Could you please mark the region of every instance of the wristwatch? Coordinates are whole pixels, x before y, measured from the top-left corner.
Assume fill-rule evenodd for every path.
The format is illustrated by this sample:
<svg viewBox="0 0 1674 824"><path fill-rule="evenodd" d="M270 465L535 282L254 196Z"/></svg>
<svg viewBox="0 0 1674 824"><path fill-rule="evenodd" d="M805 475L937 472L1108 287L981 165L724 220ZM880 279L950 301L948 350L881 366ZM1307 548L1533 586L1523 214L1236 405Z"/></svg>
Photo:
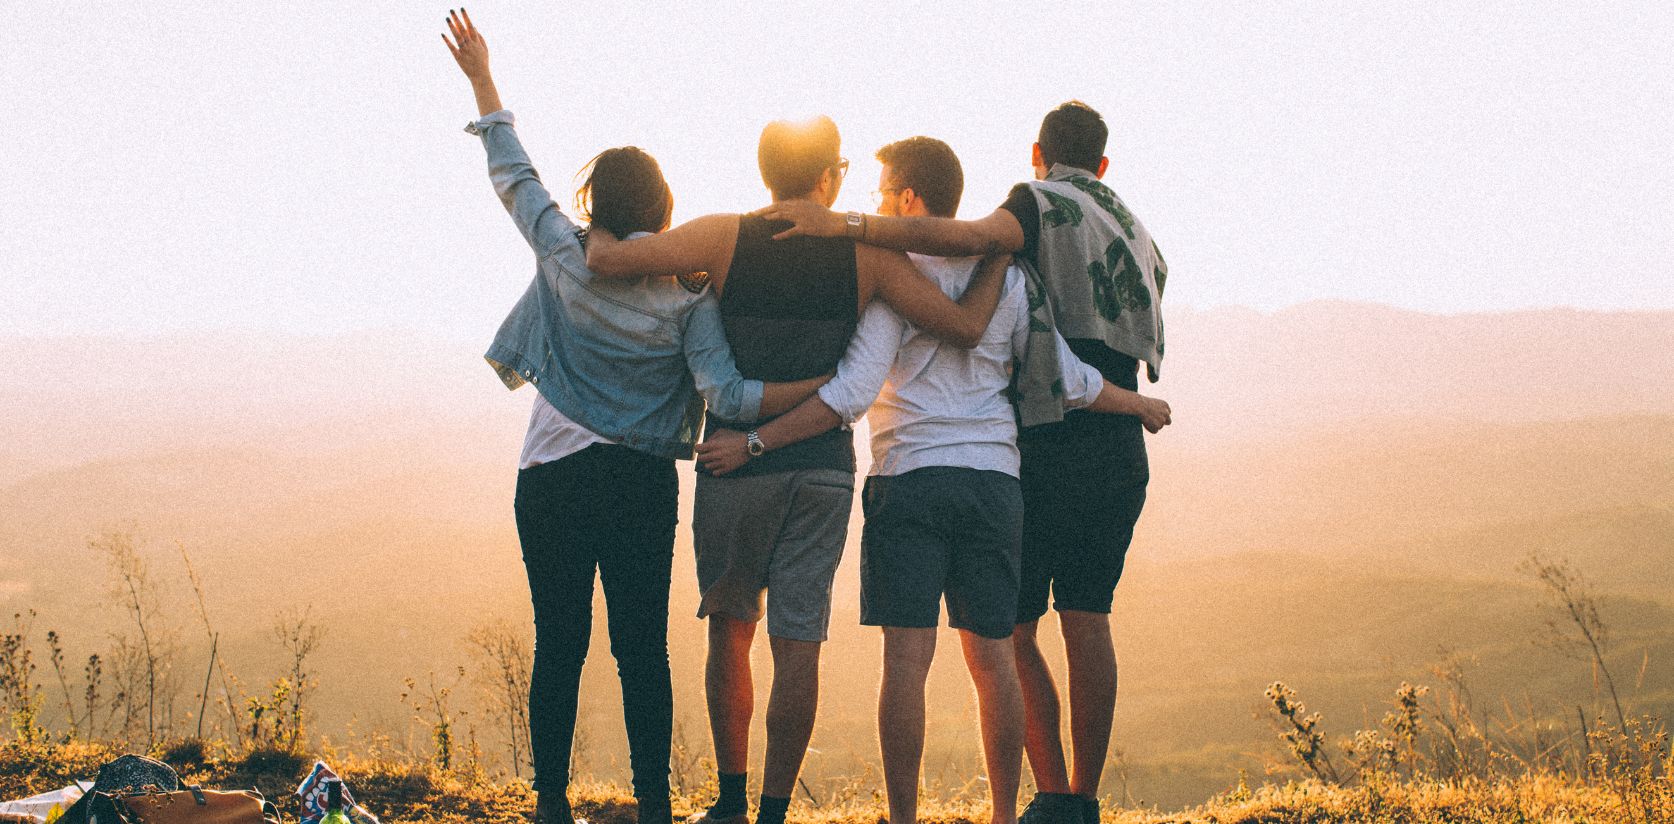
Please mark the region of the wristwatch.
<svg viewBox="0 0 1674 824"><path fill-rule="evenodd" d="M758 457L764 454L765 447L756 430L751 430L746 435L747 452L753 457Z"/></svg>
<svg viewBox="0 0 1674 824"><path fill-rule="evenodd" d="M846 214L846 227L845 232L847 236L856 239L860 239L864 237L865 231L865 216L861 213L857 211L851 211Z"/></svg>

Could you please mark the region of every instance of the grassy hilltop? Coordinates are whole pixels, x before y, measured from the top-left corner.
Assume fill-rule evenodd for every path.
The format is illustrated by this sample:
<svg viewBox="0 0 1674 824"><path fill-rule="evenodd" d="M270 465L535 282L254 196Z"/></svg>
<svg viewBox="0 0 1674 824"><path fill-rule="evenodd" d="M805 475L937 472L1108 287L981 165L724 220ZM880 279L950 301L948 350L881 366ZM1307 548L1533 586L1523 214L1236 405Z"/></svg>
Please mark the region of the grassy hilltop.
<svg viewBox="0 0 1674 824"><path fill-rule="evenodd" d="M1658 822L1674 820L1674 788L1669 785L1665 760L1658 779L1624 770L1586 782L1554 775L1527 775L1515 778L1442 780L1379 775L1352 787L1308 780L1249 788L1243 784L1198 806L1174 812L1105 808L1105 824L1312 824L1316 822L1453 822L1460 824L1527 822ZM342 771L360 800L389 824L525 824L534 796L522 780L496 780L470 768L443 770L428 762L327 753ZM186 780L210 786L258 788L294 821L294 790L311 763L300 755L271 752L250 753L240 757L212 756L197 744L169 747L155 753L171 761ZM118 751L103 745L24 746L14 742L0 746L0 797L15 797L64 785L72 777L85 777ZM805 804L794 805L790 819L798 824L873 824L884 820L880 791L858 788L855 796L815 809ZM633 824L634 802L620 786L583 782L572 789L576 812L594 824ZM978 798L958 797L921 804L923 820L937 824L986 824L987 808ZM676 800L676 819L702 810L711 796L701 792Z"/></svg>

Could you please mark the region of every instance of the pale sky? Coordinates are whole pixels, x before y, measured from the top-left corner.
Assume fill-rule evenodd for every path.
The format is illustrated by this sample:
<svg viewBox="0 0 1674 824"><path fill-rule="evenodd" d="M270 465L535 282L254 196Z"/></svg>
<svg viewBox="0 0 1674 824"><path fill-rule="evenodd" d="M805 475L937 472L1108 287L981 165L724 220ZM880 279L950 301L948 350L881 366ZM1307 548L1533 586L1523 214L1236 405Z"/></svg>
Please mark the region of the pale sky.
<svg viewBox="0 0 1674 824"><path fill-rule="evenodd" d="M1075 96L1099 109L1112 126L1110 181L1155 236L1171 267L1167 306L1277 308L1318 299L1364 300L1441 313L1561 306L1607 309L1674 309L1674 6L1663 3L1133 3L689 3L486 3L468 7L488 39L500 88L536 165L567 208L575 170L600 149L632 142L659 157L676 195L676 220L765 203L754 159L755 139L767 119L823 112L837 120L854 167L837 208L870 210L880 144L917 133L946 139L965 162L964 218L986 215L1029 170L1028 151L1045 111ZM460 129L476 113L468 87L439 39L447 6L415 3L207 3L187 14L174 4L68 2L12 4L0 60L0 107L10 114L0 137L0 335L152 334L233 329L308 335L400 326L485 341L533 272L532 258L489 189L480 144Z"/></svg>

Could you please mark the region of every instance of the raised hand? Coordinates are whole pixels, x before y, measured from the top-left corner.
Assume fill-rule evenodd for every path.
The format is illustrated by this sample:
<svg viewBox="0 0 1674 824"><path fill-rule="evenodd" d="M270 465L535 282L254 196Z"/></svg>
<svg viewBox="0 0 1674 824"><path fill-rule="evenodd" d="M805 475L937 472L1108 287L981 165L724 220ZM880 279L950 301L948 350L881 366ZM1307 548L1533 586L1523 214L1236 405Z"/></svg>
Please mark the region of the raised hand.
<svg viewBox="0 0 1674 824"><path fill-rule="evenodd" d="M484 39L472 22L468 14L462 8L456 11L450 10L446 21L453 36L451 41L446 33L442 36L450 51L463 73L474 82L490 78L488 47Z"/></svg>
<svg viewBox="0 0 1674 824"><path fill-rule="evenodd" d="M847 230L847 223L844 216L814 202L805 200L785 200L756 210L749 214L771 220L790 221L794 226L775 235L774 239L779 240L802 235L818 237L843 237Z"/></svg>

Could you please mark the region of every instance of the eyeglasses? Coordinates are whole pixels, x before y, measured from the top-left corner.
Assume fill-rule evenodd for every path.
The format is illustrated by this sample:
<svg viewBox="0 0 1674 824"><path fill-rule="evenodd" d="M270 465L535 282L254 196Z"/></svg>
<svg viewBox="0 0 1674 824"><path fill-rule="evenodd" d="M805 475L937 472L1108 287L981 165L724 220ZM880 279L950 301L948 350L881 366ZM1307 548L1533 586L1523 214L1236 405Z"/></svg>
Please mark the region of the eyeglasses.
<svg viewBox="0 0 1674 824"><path fill-rule="evenodd" d="M848 159L839 157L837 162L834 166L838 174L839 180L845 179L849 169L850 163Z"/></svg>
<svg viewBox="0 0 1674 824"><path fill-rule="evenodd" d="M872 198L875 206L881 206L885 199L889 197L900 193L905 188L901 187L887 187L872 191Z"/></svg>

